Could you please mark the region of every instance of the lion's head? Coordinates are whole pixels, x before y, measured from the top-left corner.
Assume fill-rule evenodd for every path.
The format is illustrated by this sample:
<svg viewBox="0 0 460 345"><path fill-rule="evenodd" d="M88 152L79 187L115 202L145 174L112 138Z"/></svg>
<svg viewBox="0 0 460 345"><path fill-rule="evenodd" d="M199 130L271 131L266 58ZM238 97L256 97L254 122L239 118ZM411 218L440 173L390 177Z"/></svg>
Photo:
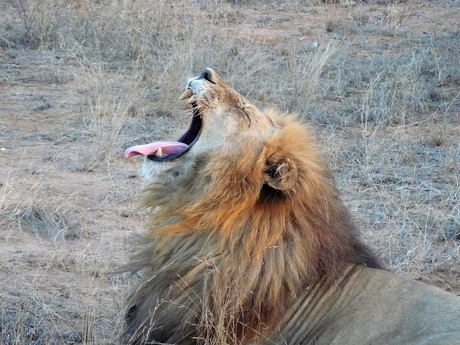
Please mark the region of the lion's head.
<svg viewBox="0 0 460 345"><path fill-rule="evenodd" d="M263 149L265 141L278 129L271 118L261 112L233 89L215 72L211 69L207 69L198 77L188 80L186 91L179 99L187 99L192 106L192 119L189 129L175 142L157 142L130 148L125 152L128 158L135 155L146 155L147 159L144 165L144 176L148 181L155 182L175 181L190 177L195 178L193 165L197 162L211 159L211 155L216 155L219 159L224 156L231 160L239 161L249 159L252 166L254 157L247 155L253 151ZM284 189L291 189L289 185L278 186ZM249 162L241 162L245 170ZM273 180L267 174L267 181ZM259 151L255 156L261 156ZM289 184L294 181L284 181ZM281 180L273 183L280 184Z"/></svg>
<svg viewBox="0 0 460 345"><path fill-rule="evenodd" d="M144 204L152 210L149 231L142 250L137 254L130 265L132 271L144 271L144 278L133 291L128 304L127 331L132 343L141 344L150 341L185 344L204 343L246 343L270 334L278 324L281 315L295 296L320 280L332 282L350 263L362 263L373 267L378 265L366 248L357 238L348 213L340 201L325 164L314 145L312 132L294 117L271 111L260 111L231 87L213 69L206 69L200 76L189 80L181 99L187 99L193 110L190 128L175 142L160 142L128 148L125 156L146 155L143 171L144 178L150 182L145 194Z"/></svg>

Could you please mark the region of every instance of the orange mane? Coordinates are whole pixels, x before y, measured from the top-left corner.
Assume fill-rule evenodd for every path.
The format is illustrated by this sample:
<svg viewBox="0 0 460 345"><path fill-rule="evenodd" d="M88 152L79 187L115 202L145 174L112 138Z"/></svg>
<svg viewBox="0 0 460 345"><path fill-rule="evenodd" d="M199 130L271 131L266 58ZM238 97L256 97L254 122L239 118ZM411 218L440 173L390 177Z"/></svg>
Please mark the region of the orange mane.
<svg viewBox="0 0 460 345"><path fill-rule="evenodd" d="M209 319L213 320L207 333L220 328L236 338L231 341L246 342L271 330L291 299L297 294L322 279L332 282L350 262L365 262L373 259L357 239L347 211L340 201L335 188L329 179L326 166L311 140L312 136L306 127L289 117L280 119L278 125L283 129L272 137L264 147L244 147L244 155L240 155L240 150L235 150L227 155L214 155L206 157L195 165L195 179L178 184L174 191L167 185L155 184L147 190L144 204L152 209L149 238L155 250L140 253L141 262L151 261L151 251L168 257L164 265L197 266L180 278L185 285L194 285L209 271L218 271L207 278L204 300ZM292 160L296 168L297 182L288 194L264 188L261 173L265 164L287 159ZM178 246L191 246L195 255L189 258L190 262L186 263L183 257L173 254ZM205 248L196 247L197 243Z"/></svg>

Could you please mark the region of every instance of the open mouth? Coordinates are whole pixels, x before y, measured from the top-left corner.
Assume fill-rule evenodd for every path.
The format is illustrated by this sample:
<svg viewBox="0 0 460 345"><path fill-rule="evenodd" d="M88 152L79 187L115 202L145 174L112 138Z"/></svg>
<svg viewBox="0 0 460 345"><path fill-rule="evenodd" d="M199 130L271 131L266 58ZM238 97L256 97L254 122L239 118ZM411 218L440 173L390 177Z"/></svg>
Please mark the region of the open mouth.
<svg viewBox="0 0 460 345"><path fill-rule="evenodd" d="M175 142L161 141L143 145L139 145L128 148L125 152L125 157L128 158L138 155L142 155L147 156L148 159L157 162L164 162L173 160L178 158L187 152L197 141L200 135L202 127L202 117L198 109L192 90L189 87L180 99L188 99L188 103L192 104L193 114L191 123L187 131Z"/></svg>

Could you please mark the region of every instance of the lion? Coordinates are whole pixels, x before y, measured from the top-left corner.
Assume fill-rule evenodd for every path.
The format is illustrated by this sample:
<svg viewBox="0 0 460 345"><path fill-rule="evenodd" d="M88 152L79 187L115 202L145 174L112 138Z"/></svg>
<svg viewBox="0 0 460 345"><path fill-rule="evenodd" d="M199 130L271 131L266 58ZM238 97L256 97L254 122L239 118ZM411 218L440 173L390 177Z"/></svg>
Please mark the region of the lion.
<svg viewBox="0 0 460 345"><path fill-rule="evenodd" d="M147 183L143 205L151 210L148 231L127 269L142 276L128 296L122 342L126 344L342 344L460 344L460 298L437 288L401 277L384 270L376 257L360 239L349 212L341 201L326 164L315 144L313 132L293 115L271 110L261 111L236 91L214 70L206 68L199 77L189 79L185 92L180 98L191 105L191 125L176 142L161 141L126 149L125 157L146 156L142 171Z"/></svg>

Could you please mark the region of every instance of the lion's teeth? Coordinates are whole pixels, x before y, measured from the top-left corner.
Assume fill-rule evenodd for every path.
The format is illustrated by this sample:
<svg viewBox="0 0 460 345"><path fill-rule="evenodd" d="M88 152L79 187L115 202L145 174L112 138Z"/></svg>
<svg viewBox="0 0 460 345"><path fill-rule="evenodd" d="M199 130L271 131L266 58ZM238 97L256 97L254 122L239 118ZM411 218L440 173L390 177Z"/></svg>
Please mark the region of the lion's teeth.
<svg viewBox="0 0 460 345"><path fill-rule="evenodd" d="M193 94L192 90L188 89L180 96L179 100L182 100L187 99L193 96Z"/></svg>
<svg viewBox="0 0 460 345"><path fill-rule="evenodd" d="M162 149L163 148L159 147L155 154L155 156L160 158L163 157L164 157L164 155L162 151Z"/></svg>
<svg viewBox="0 0 460 345"><path fill-rule="evenodd" d="M196 102L196 98L192 95L187 102L188 104L192 104Z"/></svg>

